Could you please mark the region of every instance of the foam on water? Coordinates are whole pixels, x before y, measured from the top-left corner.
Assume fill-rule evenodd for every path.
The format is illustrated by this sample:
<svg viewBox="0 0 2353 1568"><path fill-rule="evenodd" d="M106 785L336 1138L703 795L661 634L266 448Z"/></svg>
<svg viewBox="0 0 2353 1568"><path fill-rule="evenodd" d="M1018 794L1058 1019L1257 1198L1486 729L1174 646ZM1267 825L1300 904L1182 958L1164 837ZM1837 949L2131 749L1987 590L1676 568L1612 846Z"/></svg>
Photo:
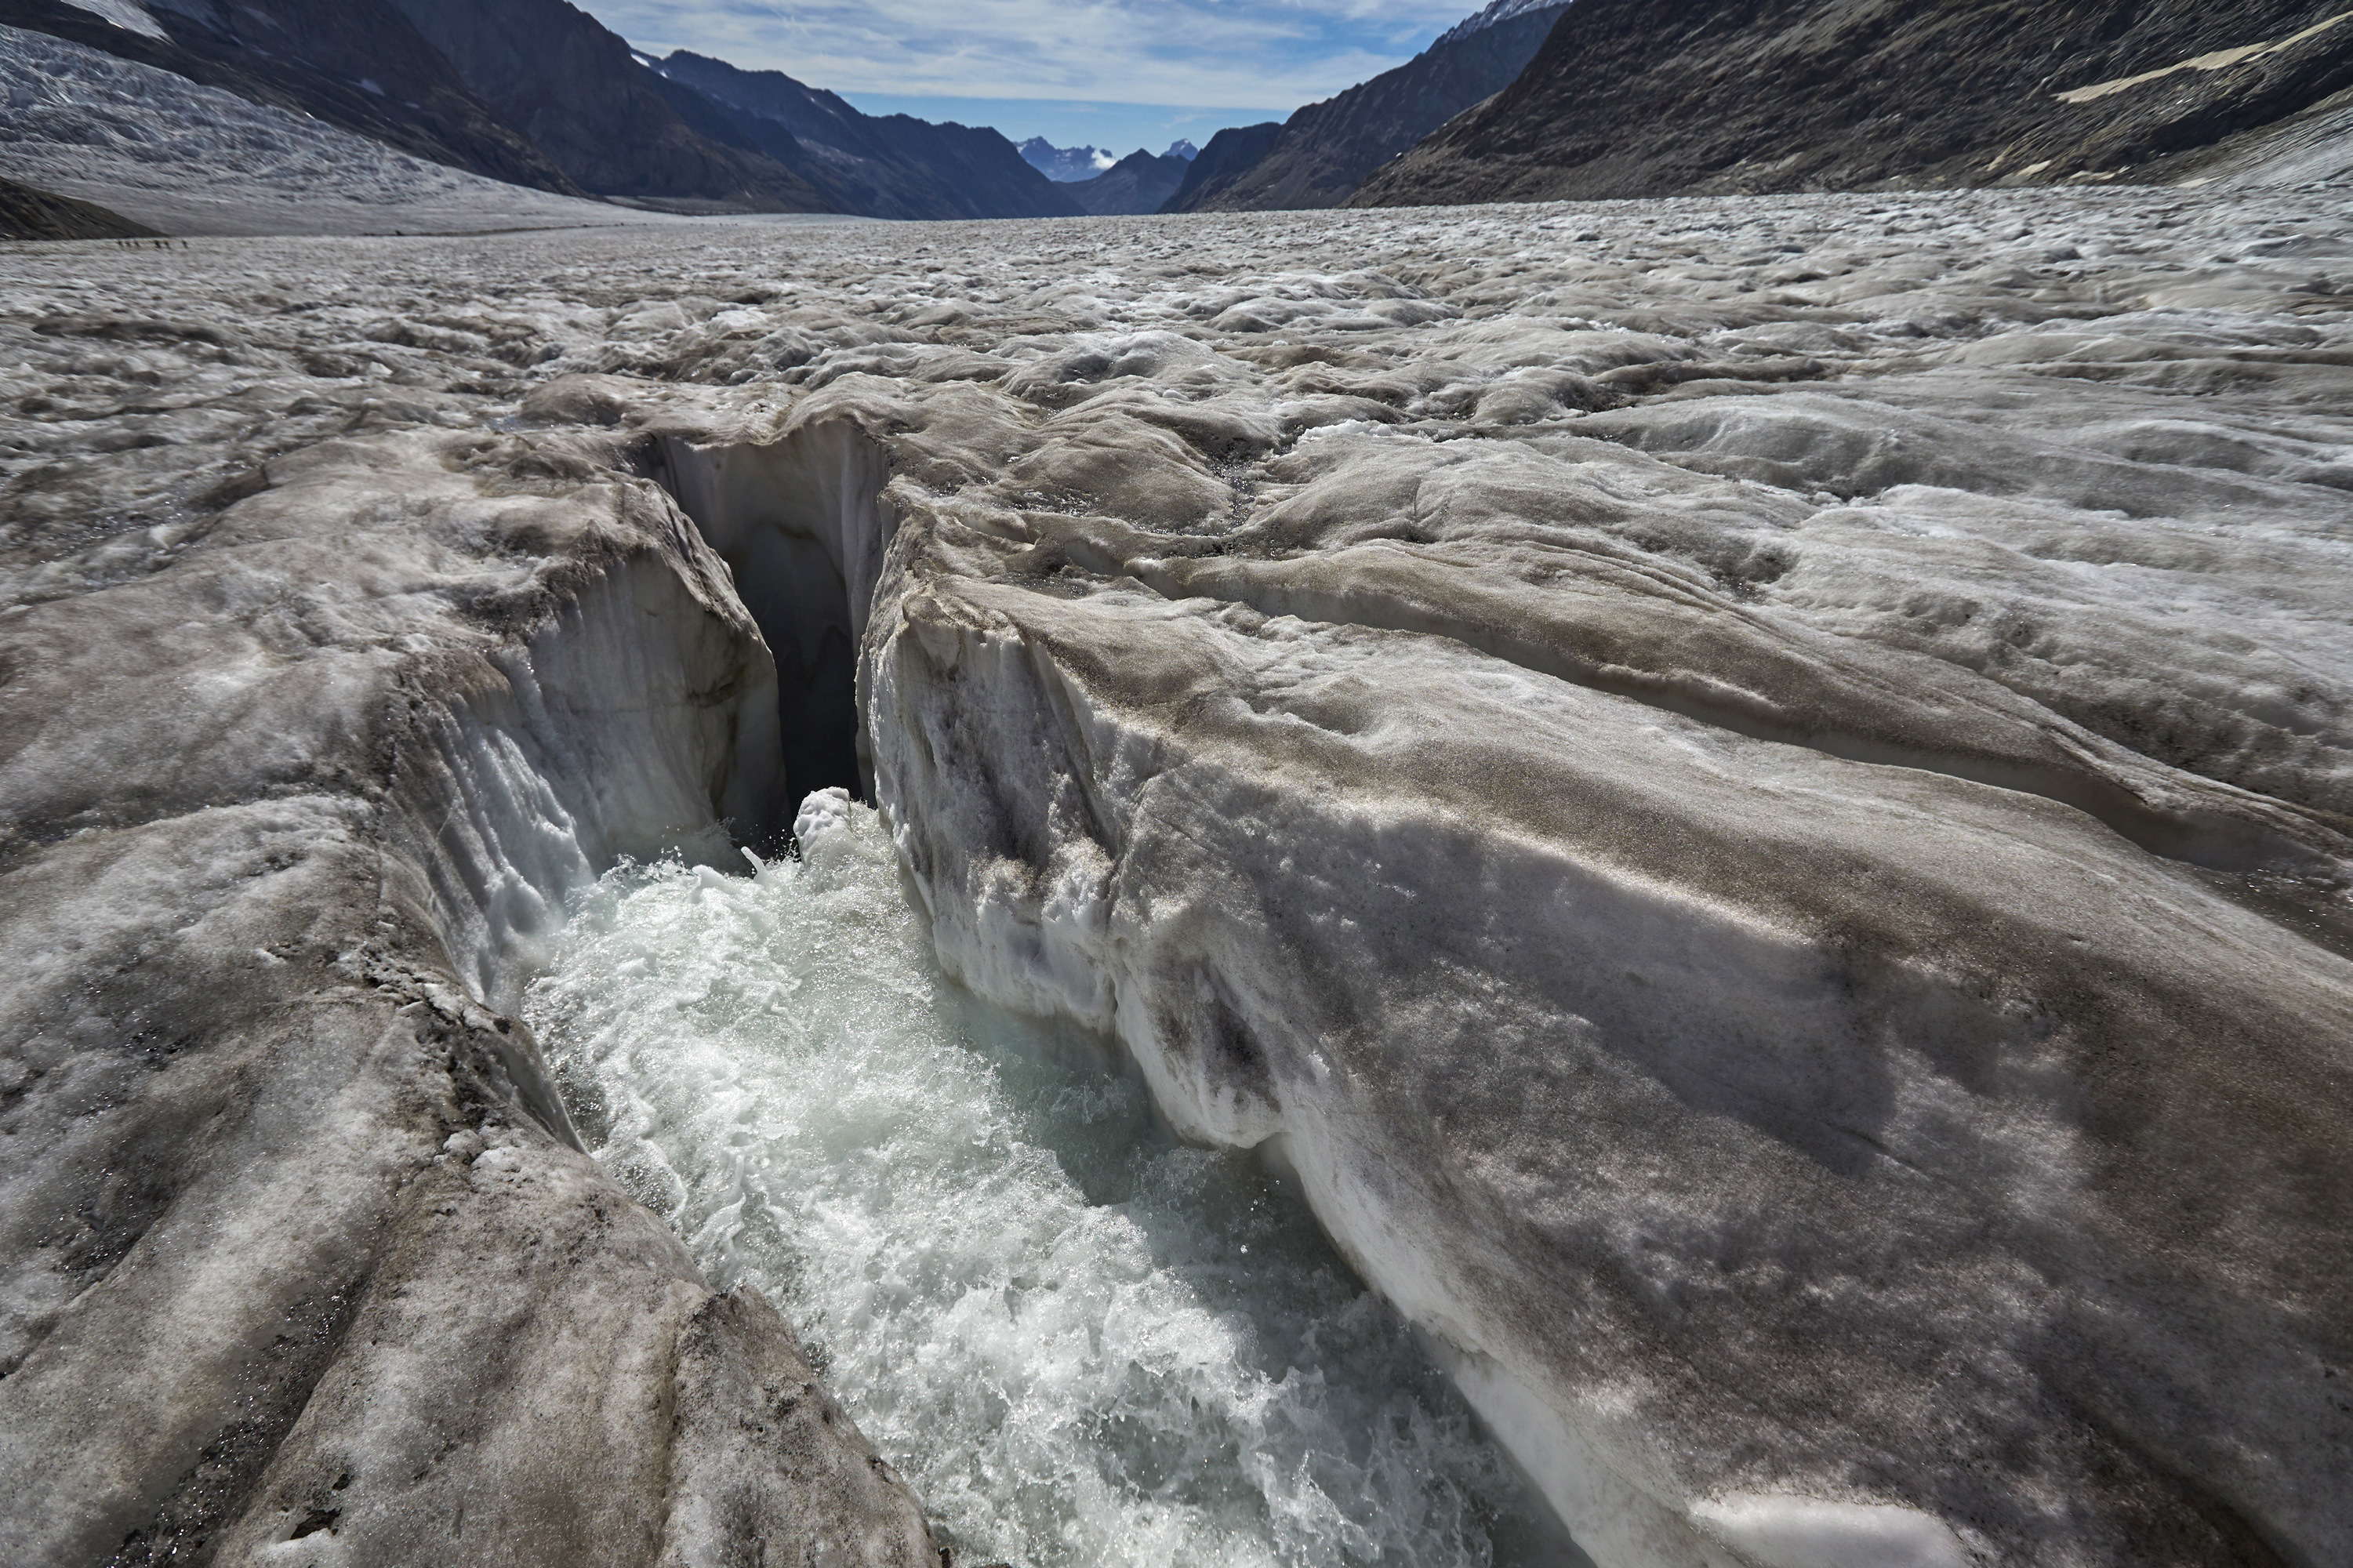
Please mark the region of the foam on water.
<svg viewBox="0 0 2353 1568"><path fill-rule="evenodd" d="M741 879L671 865L623 868L589 895L526 1005L598 1160L687 1236L713 1282L755 1284L794 1319L831 1385L880 1449L907 1474L962 1560L1048 1565L1477 1564L1572 1559L1403 1321L1353 1279L1280 1182L1246 1157L1181 1147L1155 1124L1144 1088L1100 1043L986 1008L939 975L878 819L838 795L813 797L801 821L805 857Z"/></svg>

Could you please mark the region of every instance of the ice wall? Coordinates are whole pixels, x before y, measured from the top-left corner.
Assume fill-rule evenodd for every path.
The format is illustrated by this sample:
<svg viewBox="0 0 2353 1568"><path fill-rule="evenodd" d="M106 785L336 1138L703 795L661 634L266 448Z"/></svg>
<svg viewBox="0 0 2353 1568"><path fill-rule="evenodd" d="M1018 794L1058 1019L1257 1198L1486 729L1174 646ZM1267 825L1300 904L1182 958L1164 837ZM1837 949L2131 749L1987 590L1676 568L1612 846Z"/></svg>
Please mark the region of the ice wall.
<svg viewBox="0 0 2353 1568"><path fill-rule="evenodd" d="M881 496L889 474L881 449L845 419L802 427L777 442L703 447L675 437L659 440L655 469L733 570L735 584L777 658L785 795L794 801L823 788L845 787L862 796L871 792L871 768L854 693L857 656L894 521Z"/></svg>
<svg viewBox="0 0 2353 1568"><path fill-rule="evenodd" d="M2312 1476L2284 1459L2332 1419L2298 1321L2331 1207L2298 1191L2317 1110L2288 1086L2333 1080L2332 1045L2352 1023L2340 961L2300 945L2074 814L1960 781L1725 739L1627 700L1493 667L1450 645L1356 637L1111 589L1058 601L1012 584L934 582L904 597L872 654L877 779L949 970L987 996L1116 1031L1181 1129L1221 1145L1280 1144L1332 1235L1389 1298L1454 1349L1460 1380L1603 1564L1968 1563L1969 1521L2038 1542L2040 1562L2094 1563L2137 1508L2102 1491L2094 1526L2077 1511L2106 1468L2200 1462L2203 1484L2250 1515L2296 1519ZM2043 1492L1999 1469L1956 1477L1949 1452L2032 1443ZM2258 1459L2217 1437L2253 1407L2293 1440ZM2266 1224L2249 1229L2229 1194L2265 1189ZM2252 1117L2278 1141L2254 1148L2232 1130Z"/></svg>
<svg viewBox="0 0 2353 1568"><path fill-rule="evenodd" d="M930 1568L938 1561L913 1500L818 1386L786 1326L758 1296L709 1289L682 1244L581 1154L528 1031L506 1007L572 895L623 857L724 850L727 821L756 832L776 792L774 669L720 563L665 498L592 441L429 431L328 443L275 459L248 495L188 531L116 542L151 555L9 616L8 821L37 835L6 858L0 938L28 957L0 1006L11 1045L7 1142L26 1155L0 1165L0 1560L31 1563L124 1560L684 1563L765 1549L811 1560Z"/></svg>
<svg viewBox="0 0 2353 1568"><path fill-rule="evenodd" d="M774 836L783 787L773 668L755 643L694 596L668 562L643 557L617 564L553 611L549 624L516 647L491 654L479 678L451 693L446 710L429 721L432 747L408 779L429 837L417 850L428 876L434 915L462 975L484 1001L510 1009L542 946L567 920L567 900L623 858L735 864L733 837L754 843Z"/></svg>
<svg viewBox="0 0 2353 1568"><path fill-rule="evenodd" d="M873 563L860 692L874 784L946 970L994 1003L1115 1035L1178 1130L1212 1146L1263 1149L1298 1173L1321 1223L1369 1281L1438 1340L1451 1373L1605 1565L1965 1564L2002 1537L2039 1540L2052 1563L2094 1562L2059 1480L2180 1450L2183 1407L2220 1420L2253 1387L2274 1412L2306 1403L2296 1331L2257 1301L2295 1285L2292 1252L2221 1229L2158 1278L2138 1260L2171 1197L2248 1178L2203 1041L2223 1027L2262 1041L2283 1080L2322 1070L2309 1020L2344 1007L2337 959L2279 946L2273 927L2056 796L2109 790L2118 827L2184 858L2308 866L2331 839L2294 812L2150 765L1978 687L1887 694L1884 670L1827 677L1818 652L1746 668L1768 711L1790 713L1827 678L1862 690L1842 708L1897 742L1796 743L1803 724L1758 736L1671 693L1711 685L1687 667L1629 679L1642 644L1591 684L1540 619L1462 622L1441 571L1323 557L1140 556L1123 582L1085 525L980 512L886 480L880 446L841 415L744 442L670 443L680 492L770 626L858 624L822 599ZM2041 1443L2047 1497L1983 1484L1923 1493L1956 1421L1974 1443ZM2052 1339L2089 1338L2100 1364L2166 1368L2148 1383L2074 1382L2040 1359ZM1302 620L1248 584L1324 564L1324 610ZM1978 781L1968 747L2059 758L2022 790ZM2285 1476L2259 1463L2229 1475L2251 1510L2293 1509ZM1887 763L1909 725L1957 762L1947 770ZM1328 605L1386 597L1412 609L1355 623ZM2073 986L2084 961L2134 978L2096 994ZM1088 561L1091 580L1058 592L1054 559ZM1932 703L1988 716L1935 731ZM1508 630L1550 658L1498 658Z"/></svg>

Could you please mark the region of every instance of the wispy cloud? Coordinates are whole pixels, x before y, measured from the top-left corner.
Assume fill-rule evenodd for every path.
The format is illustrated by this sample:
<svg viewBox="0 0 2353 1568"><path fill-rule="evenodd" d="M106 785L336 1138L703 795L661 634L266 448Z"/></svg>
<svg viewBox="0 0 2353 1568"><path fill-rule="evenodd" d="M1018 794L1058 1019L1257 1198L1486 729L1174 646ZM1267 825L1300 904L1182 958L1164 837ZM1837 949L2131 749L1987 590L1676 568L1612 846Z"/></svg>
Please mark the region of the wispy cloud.
<svg viewBox="0 0 2353 1568"><path fill-rule="evenodd" d="M1461 0L585 0L586 7L640 47L658 52L687 47L752 68L778 68L815 85L851 92L1241 108L1275 104L1293 106L1329 95L1401 62L1471 8Z"/></svg>

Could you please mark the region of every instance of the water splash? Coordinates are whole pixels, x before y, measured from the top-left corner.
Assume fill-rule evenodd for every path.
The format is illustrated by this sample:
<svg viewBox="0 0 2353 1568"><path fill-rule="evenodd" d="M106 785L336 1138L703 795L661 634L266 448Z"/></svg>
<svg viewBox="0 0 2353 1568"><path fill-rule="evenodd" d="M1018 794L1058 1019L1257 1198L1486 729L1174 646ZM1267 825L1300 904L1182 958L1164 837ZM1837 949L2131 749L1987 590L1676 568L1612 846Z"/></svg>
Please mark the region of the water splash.
<svg viewBox="0 0 2353 1568"><path fill-rule="evenodd" d="M684 1234L713 1282L755 1284L794 1319L831 1386L878 1447L908 1476L961 1560L1046 1568L1400 1565L1437 1568L1571 1558L1405 1324L1345 1270L1292 1194L1249 1158L1181 1147L1155 1124L1144 1087L1097 1040L987 1008L938 974L875 815L840 800L804 820L806 858L742 879L672 865L622 868L587 899L526 1005L599 1162Z"/></svg>

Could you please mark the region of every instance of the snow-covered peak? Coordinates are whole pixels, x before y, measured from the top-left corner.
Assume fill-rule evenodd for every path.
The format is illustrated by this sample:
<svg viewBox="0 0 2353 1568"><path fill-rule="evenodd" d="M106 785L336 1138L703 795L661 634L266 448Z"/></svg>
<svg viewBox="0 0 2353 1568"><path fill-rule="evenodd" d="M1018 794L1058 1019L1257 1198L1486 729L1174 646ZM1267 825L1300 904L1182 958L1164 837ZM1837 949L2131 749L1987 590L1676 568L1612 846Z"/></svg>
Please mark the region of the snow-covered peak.
<svg viewBox="0 0 2353 1568"><path fill-rule="evenodd" d="M1189 163L1198 157L1200 149L1187 139L1179 139L1172 143L1166 151L1163 156L1178 158Z"/></svg>
<svg viewBox="0 0 2353 1568"><path fill-rule="evenodd" d="M168 38L166 32L137 0L66 0L69 4L97 16L113 26L159 40Z"/></svg>
<svg viewBox="0 0 2353 1568"><path fill-rule="evenodd" d="M1058 148L1042 137L1033 137L1019 143L1017 149L1026 162L1053 181L1066 183L1090 179L1115 166L1119 158L1106 151L1092 146Z"/></svg>
<svg viewBox="0 0 2353 1568"><path fill-rule="evenodd" d="M1459 41L1484 29L1538 12L1564 9L1569 0L1493 0L1483 9L1460 22L1434 40L1433 47Z"/></svg>

